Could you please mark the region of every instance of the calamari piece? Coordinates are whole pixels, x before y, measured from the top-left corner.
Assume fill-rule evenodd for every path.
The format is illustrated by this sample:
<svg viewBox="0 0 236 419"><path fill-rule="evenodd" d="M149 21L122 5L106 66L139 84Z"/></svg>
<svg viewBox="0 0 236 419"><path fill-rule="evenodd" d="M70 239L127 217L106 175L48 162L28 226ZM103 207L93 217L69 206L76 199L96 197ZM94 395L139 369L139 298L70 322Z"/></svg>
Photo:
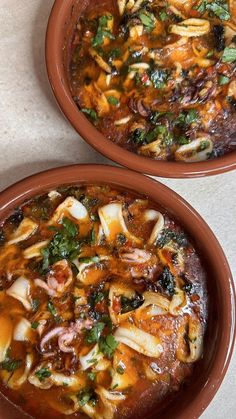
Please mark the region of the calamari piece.
<svg viewBox="0 0 236 419"><path fill-rule="evenodd" d="M202 36L210 32L210 23L208 20L204 19L195 18L191 18L183 21L178 24L172 25L169 30L171 34L172 33L185 37L195 37Z"/></svg>
<svg viewBox="0 0 236 419"><path fill-rule="evenodd" d="M32 353L27 353L25 361L25 363L23 371L22 372L22 367L21 369L17 369L11 376L7 383L7 386L12 389L17 389L21 387L27 380L34 361L34 358Z"/></svg>
<svg viewBox="0 0 236 419"><path fill-rule="evenodd" d="M156 157L160 156L160 155L162 151L161 145L161 141L162 140L158 139L148 144L144 145L138 148L138 153L147 156L152 156Z"/></svg>
<svg viewBox="0 0 236 419"><path fill-rule="evenodd" d="M49 192L48 195L49 199L51 200L55 200L55 199L60 197L61 195L58 191L54 190L53 190Z"/></svg>
<svg viewBox="0 0 236 419"><path fill-rule="evenodd" d="M38 224L33 221L29 218L25 217L27 218L24 218L16 230L11 236L10 240L8 242L9 246L11 244L15 244L20 242L26 240L34 234L38 228Z"/></svg>
<svg viewBox="0 0 236 419"><path fill-rule="evenodd" d="M160 294L155 292L147 291L143 293L144 302L143 303L140 307L136 309L134 314L136 317L147 318L148 318L159 315L166 315L169 311L170 302L168 298L164 297ZM143 312L144 308L146 310Z"/></svg>
<svg viewBox="0 0 236 419"><path fill-rule="evenodd" d="M22 276L21 276L13 282L13 284L7 289L6 294L20 301L26 309L26 310L30 311L32 308L30 301L30 281L26 278Z"/></svg>
<svg viewBox="0 0 236 419"><path fill-rule="evenodd" d="M187 162L199 162L207 160L209 156L213 149L213 143L210 139L209 136L204 136L206 137L201 137L194 140L187 144L180 146L175 153L176 160L181 160Z"/></svg>
<svg viewBox="0 0 236 419"><path fill-rule="evenodd" d="M59 222L63 217L68 215L79 221L80 221L84 222L89 220L88 212L84 205L74 197L67 197L57 208L54 213L51 219L50 220L49 224L53 224Z"/></svg>
<svg viewBox="0 0 236 419"><path fill-rule="evenodd" d="M117 0L119 12L121 16L124 14L127 0Z"/></svg>
<svg viewBox="0 0 236 419"><path fill-rule="evenodd" d="M177 348L176 353L178 360L182 362L189 363L195 362L201 358L203 351L203 329L201 324L198 318L191 315L187 321L185 320L180 324L177 333ZM187 340L186 337L186 331L187 333Z"/></svg>
<svg viewBox="0 0 236 419"><path fill-rule="evenodd" d="M139 378L137 369L132 360L134 355L133 350L124 344L120 343L118 348L115 352L113 358L112 380L110 388L114 388L118 391L122 391L135 385ZM121 370L122 374L119 373Z"/></svg>
<svg viewBox="0 0 236 419"><path fill-rule="evenodd" d="M143 264L149 261L151 257L151 255L149 252L142 249L135 248L131 248L126 252L121 253L120 255L120 259L125 262L130 263L139 264Z"/></svg>
<svg viewBox="0 0 236 419"><path fill-rule="evenodd" d="M113 306L116 299L116 298L120 298L122 296L130 299L134 297L135 297L135 290L124 285L118 283L114 283L110 286L109 295L109 299L110 303L108 307L110 316L111 319L114 324L117 324L125 320L130 316L130 312L124 313L122 314L115 311Z"/></svg>
<svg viewBox="0 0 236 419"><path fill-rule="evenodd" d="M133 325L129 324L126 324L116 330L114 336L117 341L122 343L130 347L136 351L146 356L158 358L163 352L163 348L158 338L147 333Z"/></svg>
<svg viewBox="0 0 236 419"><path fill-rule="evenodd" d="M73 375L69 376L64 374L53 371L52 363L44 362L36 367L36 368L31 374L28 379L31 384L41 389L49 389L54 385L58 387L66 385L68 387L73 391L78 391L82 389L86 383L85 377L77 375ZM48 377L45 377L43 381L40 380L40 370L47 369L50 373Z"/></svg>
<svg viewBox="0 0 236 419"><path fill-rule="evenodd" d="M26 318L21 318L17 324L14 329L13 336L13 338L14 340L23 342L32 341L33 331L31 324Z"/></svg>
<svg viewBox="0 0 236 419"><path fill-rule="evenodd" d="M152 220L157 220L155 225L151 233L150 237L148 241L148 244L153 245L156 243L159 233L160 234L164 227L165 221L163 216L159 211L153 210L148 210L146 211L145 212L145 217L146 219L152 217Z"/></svg>
<svg viewBox="0 0 236 419"><path fill-rule="evenodd" d="M185 307L187 303L186 296L185 292L178 288L175 289L175 293L173 296L169 306L169 311L172 315L177 316L179 315L182 309L183 308Z"/></svg>
<svg viewBox="0 0 236 419"><path fill-rule="evenodd" d="M103 359L103 355L99 350L98 344L97 344L85 355L80 355L79 358L81 366L81 369L84 371L91 367L92 365L97 363L99 360Z"/></svg>
<svg viewBox="0 0 236 419"><path fill-rule="evenodd" d="M103 405L102 408L102 418L107 419L112 419L114 415L117 406L120 402L126 398L122 393L113 391L114 392L105 389L105 388L101 386L97 386L95 391L99 396L101 400ZM94 418L97 418L97 415L95 415Z"/></svg>
<svg viewBox="0 0 236 419"><path fill-rule="evenodd" d="M29 259L39 257L37 258L42 257L42 252L41 254L42 249L43 249L47 246L49 242L48 240L45 240L34 244L31 246L27 248L23 251L23 255L25 259Z"/></svg>
<svg viewBox="0 0 236 419"><path fill-rule="evenodd" d="M113 242L117 239L117 235L124 234L128 240L137 243L141 243L141 240L129 232L126 226L125 221L123 217L122 210L122 203L118 202L114 202L99 208L98 212L104 233L108 241Z"/></svg>
<svg viewBox="0 0 236 419"><path fill-rule="evenodd" d="M5 316L0 316L0 325L1 329L0 340L0 362L3 362L6 357L7 352L11 344L12 339L13 327L12 321L11 321L9 317Z"/></svg>

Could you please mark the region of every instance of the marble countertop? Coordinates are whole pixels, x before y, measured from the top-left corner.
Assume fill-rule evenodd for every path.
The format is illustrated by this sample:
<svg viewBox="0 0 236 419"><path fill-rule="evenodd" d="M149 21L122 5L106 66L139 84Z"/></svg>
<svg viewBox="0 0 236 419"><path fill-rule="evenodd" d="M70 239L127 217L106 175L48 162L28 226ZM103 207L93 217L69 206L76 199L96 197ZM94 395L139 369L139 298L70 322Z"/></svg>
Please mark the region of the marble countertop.
<svg viewBox="0 0 236 419"><path fill-rule="evenodd" d="M0 190L24 177L48 168L75 163L112 163L97 153L79 137L77 133L71 128L58 109L48 84L44 60L44 38L47 21L53 0L1 0L0 15ZM236 260L235 256L236 242L236 171L225 174L203 179L185 180L174 180L158 179L184 197L203 217L215 233L225 252L234 275L236 275ZM205 419L234 419L236 415L236 354L234 354L231 364L221 387L214 399L201 417Z"/></svg>

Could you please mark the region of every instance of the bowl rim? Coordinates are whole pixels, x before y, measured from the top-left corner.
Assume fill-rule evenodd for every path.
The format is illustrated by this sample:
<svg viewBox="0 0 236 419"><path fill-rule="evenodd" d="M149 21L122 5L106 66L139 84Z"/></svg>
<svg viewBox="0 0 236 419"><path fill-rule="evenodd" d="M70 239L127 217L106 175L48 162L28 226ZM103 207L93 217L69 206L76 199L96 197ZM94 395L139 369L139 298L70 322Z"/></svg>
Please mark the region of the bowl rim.
<svg viewBox="0 0 236 419"><path fill-rule="evenodd" d="M222 173L236 169L236 151L214 159L203 162L190 163L162 161L157 161L150 158L141 156L129 151L114 143L98 131L95 127L84 115L78 108L74 102L70 94L68 84L62 68L62 49L59 41L61 32L62 23L65 23L65 16L71 6L73 0L66 2L62 0L55 0L49 17L45 42L45 51L46 65L49 81L53 92L60 108L65 116L74 128L86 142L103 155L111 160L128 168L144 173L155 176L170 178L189 178L209 176Z"/></svg>
<svg viewBox="0 0 236 419"><path fill-rule="evenodd" d="M233 351L236 331L235 324L235 293L233 280L227 260L219 243L211 229L197 212L182 197L160 182L128 169L105 165L92 165L84 164L59 167L35 174L20 181L9 187L0 193L0 220L5 218L15 207L41 193L61 185L69 185L85 183L106 183L111 184L135 191L148 196L157 203L160 199L160 205L175 217L187 230L191 228L195 233L190 235L197 240L205 253L206 249L210 265L217 274L218 285L224 294L222 301L222 317L225 325L217 338L217 343L214 355L207 372L207 380L204 379L204 385L200 385L200 390L194 399L189 401L182 409L180 413L175 415L175 419L199 418L214 397L227 371Z"/></svg>

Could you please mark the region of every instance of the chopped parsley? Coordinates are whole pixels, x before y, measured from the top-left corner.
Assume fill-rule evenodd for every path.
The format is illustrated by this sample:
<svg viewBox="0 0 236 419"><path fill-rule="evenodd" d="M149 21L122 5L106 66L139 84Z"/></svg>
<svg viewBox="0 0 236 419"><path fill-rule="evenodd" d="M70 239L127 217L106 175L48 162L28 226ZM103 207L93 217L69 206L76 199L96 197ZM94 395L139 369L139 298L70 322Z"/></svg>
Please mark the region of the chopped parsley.
<svg viewBox="0 0 236 419"><path fill-rule="evenodd" d="M107 99L109 104L116 106L118 106L120 102L119 101L115 96L109 96Z"/></svg>
<svg viewBox="0 0 236 419"><path fill-rule="evenodd" d="M78 255L80 251L81 243L76 237L78 233L78 227L72 221L65 217L60 221L63 227L57 231L53 238L47 247L41 250L43 256L42 271L46 271L49 267L52 264L63 259L67 259L72 260Z"/></svg>
<svg viewBox="0 0 236 419"><path fill-rule="evenodd" d="M207 11L213 14L217 17L222 20L229 20L230 18L230 14L228 6L227 1L223 0L215 0L211 1L207 0L203 0L195 9L201 13L205 13Z"/></svg>
<svg viewBox="0 0 236 419"><path fill-rule="evenodd" d="M161 21L166 21L168 19L168 15L165 9L161 10L159 13L159 17Z"/></svg>
<svg viewBox="0 0 236 419"><path fill-rule="evenodd" d="M155 25L155 18L153 14L147 11L142 11L141 13L140 11L139 17L147 32L151 32L154 29Z"/></svg>
<svg viewBox="0 0 236 419"><path fill-rule="evenodd" d="M0 363L0 370L4 370L8 372L12 372L20 368L22 364L22 360L20 359L14 359L10 357L9 350L8 350L6 355L5 360Z"/></svg>
<svg viewBox="0 0 236 419"><path fill-rule="evenodd" d="M198 112L194 109L189 109L191 110L180 112L180 113L176 119L175 121L175 125L180 126L188 126L198 121L199 117L199 116Z"/></svg>
<svg viewBox="0 0 236 419"><path fill-rule="evenodd" d="M39 322L37 321L31 323L31 328L33 329L37 329L39 325Z"/></svg>
<svg viewBox="0 0 236 419"><path fill-rule="evenodd" d="M222 57L222 60L223 62L232 63L236 61L236 48L230 47L226 47L224 50Z"/></svg>
<svg viewBox="0 0 236 419"><path fill-rule="evenodd" d="M45 379L50 377L51 375L51 373L48 368L43 368L39 369L36 373L35 371L35 376L40 380L38 381L43 382Z"/></svg>
<svg viewBox="0 0 236 419"><path fill-rule="evenodd" d="M220 75L219 80L219 85L224 85L229 83L230 79L229 77L222 75Z"/></svg>
<svg viewBox="0 0 236 419"><path fill-rule="evenodd" d="M185 236L184 232L178 232L165 228L162 232L156 243L156 246L161 248L163 247L171 241L175 241L180 247L185 247L188 245L188 241L186 235Z"/></svg>
<svg viewBox="0 0 236 419"><path fill-rule="evenodd" d="M105 337L101 337L99 341L99 349L103 354L109 358L111 358L113 355L118 345L118 343L114 337L114 336L110 334Z"/></svg>
<svg viewBox="0 0 236 419"><path fill-rule="evenodd" d="M88 378L92 381L96 381L96 373L94 372L88 372L87 377L88 375Z"/></svg>
<svg viewBox="0 0 236 419"><path fill-rule="evenodd" d="M83 406L87 404L88 403L94 406L97 404L97 397L93 389L87 388L86 388L82 390L77 394L77 398L79 402L80 406Z"/></svg>
<svg viewBox="0 0 236 419"><path fill-rule="evenodd" d="M83 113L88 115L93 121L97 121L98 120L98 116L97 112L93 109L89 108L81 108L81 110Z"/></svg>
<svg viewBox="0 0 236 419"><path fill-rule="evenodd" d="M91 330L87 333L86 337L86 341L88 344L97 343L99 340L102 332L105 326L105 323L101 322L99 322L95 324Z"/></svg>
<svg viewBox="0 0 236 419"><path fill-rule="evenodd" d="M121 312L122 314L136 309L142 305L143 303L143 296L137 293L136 294L133 298L128 298L122 295L121 298Z"/></svg>
<svg viewBox="0 0 236 419"><path fill-rule="evenodd" d="M36 312L38 310L40 303L40 301L38 299L34 299L31 301L31 305L33 312Z"/></svg>
<svg viewBox="0 0 236 419"><path fill-rule="evenodd" d="M47 305L47 308L50 313L56 322L61 322L61 320L62 320L58 314L56 309L55 307L51 301L49 301Z"/></svg>
<svg viewBox="0 0 236 419"><path fill-rule="evenodd" d="M176 283L174 275L172 274L167 266L165 266L160 276L159 277L159 282L162 287L166 292L168 295L173 296L175 293L175 287Z"/></svg>
<svg viewBox="0 0 236 419"><path fill-rule="evenodd" d="M142 144L145 140L146 131L140 128L138 128L134 130L131 135L131 141L132 141L136 144Z"/></svg>
<svg viewBox="0 0 236 419"><path fill-rule="evenodd" d="M148 71L148 73L151 81L152 81L154 88L159 89L163 89L166 84L168 80L169 76L169 74L167 70L159 68L154 68L156 67L152 68Z"/></svg>
<svg viewBox="0 0 236 419"><path fill-rule="evenodd" d="M115 38L108 28L108 21L113 19L112 15L104 15L100 17L98 21L98 27L96 35L92 40L92 46L95 47L101 46L103 43L105 38L108 38L114 40Z"/></svg>

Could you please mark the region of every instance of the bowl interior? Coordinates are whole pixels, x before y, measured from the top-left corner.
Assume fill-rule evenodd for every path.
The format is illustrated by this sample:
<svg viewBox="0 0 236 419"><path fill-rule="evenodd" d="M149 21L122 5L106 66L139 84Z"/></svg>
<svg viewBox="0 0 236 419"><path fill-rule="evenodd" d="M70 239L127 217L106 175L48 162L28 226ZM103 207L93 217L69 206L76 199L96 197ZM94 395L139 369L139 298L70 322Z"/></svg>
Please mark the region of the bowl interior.
<svg viewBox="0 0 236 419"><path fill-rule="evenodd" d="M28 178L9 188L0 194L1 221L10 214L12 210L27 200L38 194L62 185L69 185L85 183L107 183L145 195L157 203L179 222L192 239L207 272L207 284L209 296L209 315L208 324L204 347L205 349L203 358L196 366L189 384L184 386L170 404L162 405L161 409L154 408L149 412L140 412L140 417L155 418L157 414L159 418L170 417L182 419L197 418L207 406L216 392L226 372L232 352L235 332L235 297L231 273L222 250L213 233L197 213L182 198L165 186L141 175L124 169L106 166L81 165L54 169ZM16 419L18 410L4 401L4 397L0 395L0 417L7 419ZM22 419L27 416L22 413Z"/></svg>
<svg viewBox="0 0 236 419"><path fill-rule="evenodd" d="M215 174L235 169L236 167L236 151L213 160L197 163L167 162L169 161L156 161L150 158L141 156L126 150L104 137L83 114L78 109L72 98L68 81L68 71L72 38L76 22L78 18L84 11L91 0L69 0L65 1L61 0L56 0L53 7L49 21L46 39L46 60L49 79L54 93L61 109L78 133L92 146L101 153L112 160L129 168L148 174L164 177L180 178L189 177L197 177Z"/></svg>

